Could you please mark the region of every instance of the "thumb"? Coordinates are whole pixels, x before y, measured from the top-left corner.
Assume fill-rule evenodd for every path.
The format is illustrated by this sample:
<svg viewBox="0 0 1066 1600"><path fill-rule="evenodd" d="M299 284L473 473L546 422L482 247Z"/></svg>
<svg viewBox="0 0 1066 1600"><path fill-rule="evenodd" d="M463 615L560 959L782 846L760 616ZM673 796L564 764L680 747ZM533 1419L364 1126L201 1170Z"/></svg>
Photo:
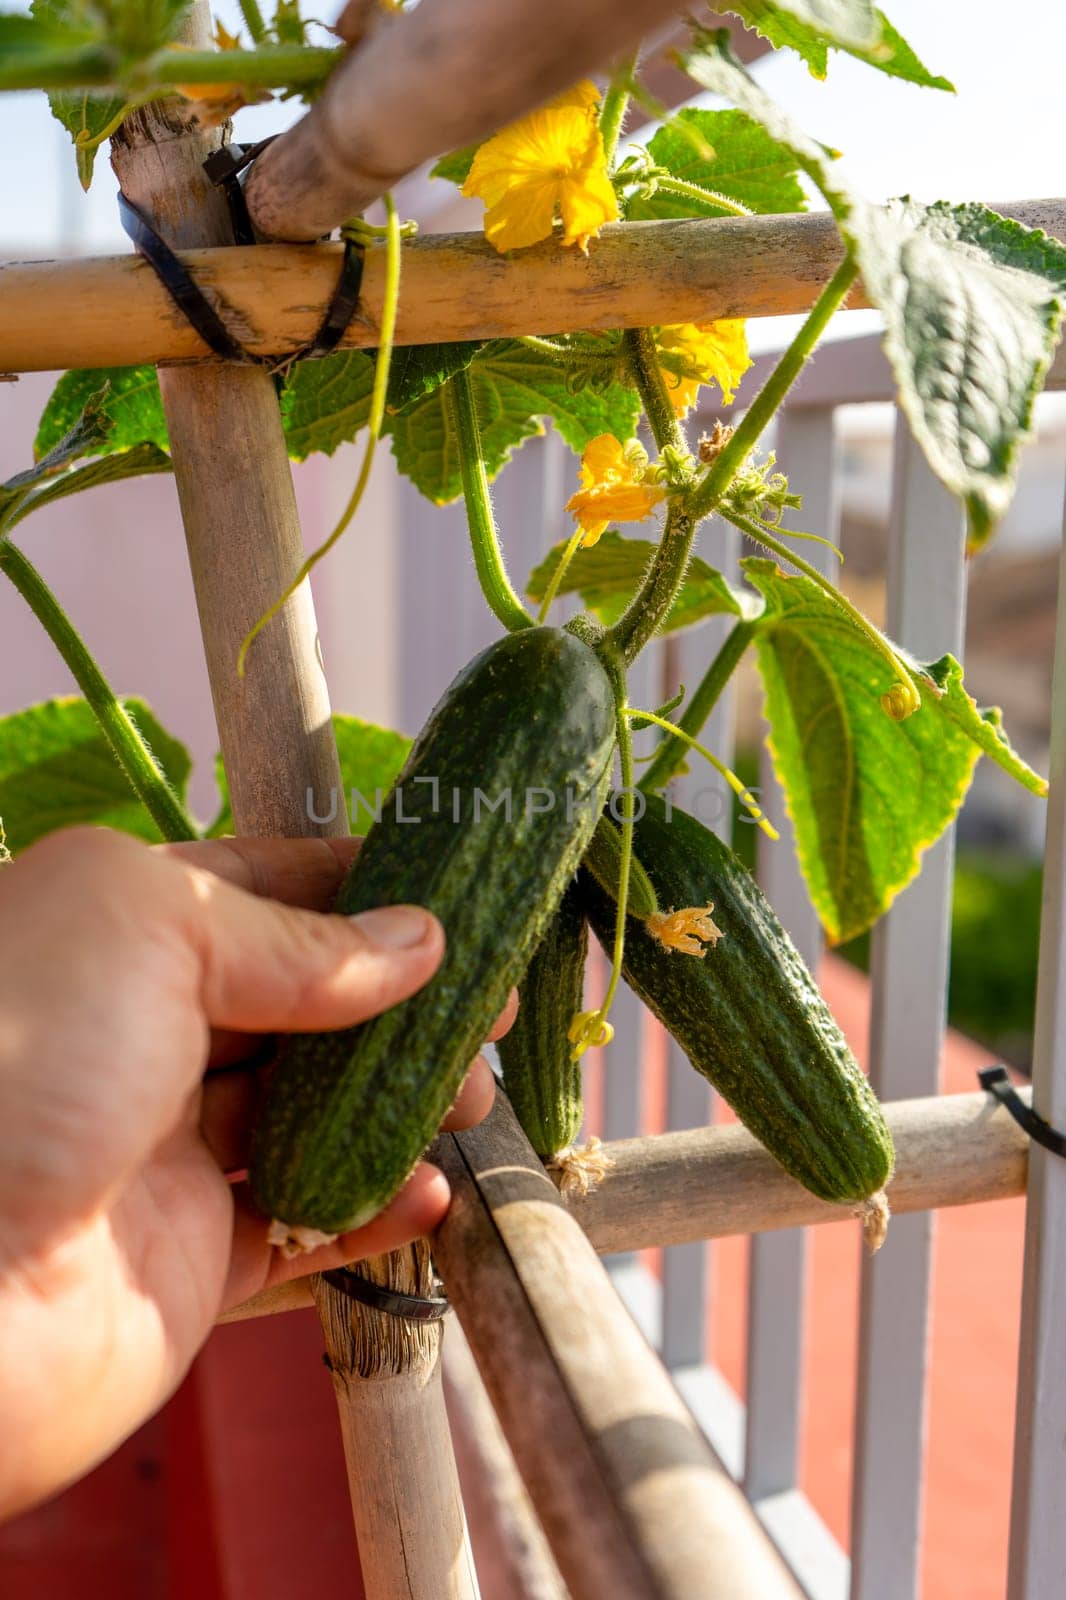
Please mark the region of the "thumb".
<svg viewBox="0 0 1066 1600"><path fill-rule="evenodd" d="M203 1013L212 1027L254 1032L320 1031L351 1026L391 1007L420 989L436 971L444 954L444 932L434 915L417 906L403 905L381 907L350 918L293 908L246 893L201 870L174 865L188 874L193 892L187 933L199 960Z"/></svg>

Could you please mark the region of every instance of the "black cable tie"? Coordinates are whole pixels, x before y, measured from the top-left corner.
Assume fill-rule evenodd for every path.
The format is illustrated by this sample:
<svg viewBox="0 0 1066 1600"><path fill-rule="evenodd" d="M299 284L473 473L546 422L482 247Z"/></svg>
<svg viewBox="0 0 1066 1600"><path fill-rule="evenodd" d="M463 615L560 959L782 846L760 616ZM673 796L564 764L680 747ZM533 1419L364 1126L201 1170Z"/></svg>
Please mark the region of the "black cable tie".
<svg viewBox="0 0 1066 1600"><path fill-rule="evenodd" d="M337 285L317 333L309 344L286 359L286 365L296 360L320 358L335 349L356 312L361 291L365 252L362 246L347 238ZM278 135L274 134L250 146L233 144L222 147L204 161L203 166L210 182L223 190L229 207L235 241L239 245L256 244L255 232L247 209L241 177L263 151Z"/></svg>
<svg viewBox="0 0 1066 1600"><path fill-rule="evenodd" d="M257 361L233 338L184 265L132 202L120 191L118 197L120 217L124 228L137 250L149 263L172 299L199 335L215 354L227 360L244 364Z"/></svg>
<svg viewBox="0 0 1066 1600"><path fill-rule="evenodd" d="M353 1269L343 1268L321 1273L322 1279L347 1296L367 1306L390 1315L417 1322L433 1322L442 1319L449 1308L450 1302L446 1296L419 1296L402 1293L372 1282L358 1275Z"/></svg>
<svg viewBox="0 0 1066 1600"><path fill-rule="evenodd" d="M1017 1122L1033 1140L1060 1157L1066 1157L1066 1136L1053 1128L1029 1105L1018 1094L1012 1084L1006 1067L1001 1064L978 1070L978 1077L981 1087L999 1100Z"/></svg>

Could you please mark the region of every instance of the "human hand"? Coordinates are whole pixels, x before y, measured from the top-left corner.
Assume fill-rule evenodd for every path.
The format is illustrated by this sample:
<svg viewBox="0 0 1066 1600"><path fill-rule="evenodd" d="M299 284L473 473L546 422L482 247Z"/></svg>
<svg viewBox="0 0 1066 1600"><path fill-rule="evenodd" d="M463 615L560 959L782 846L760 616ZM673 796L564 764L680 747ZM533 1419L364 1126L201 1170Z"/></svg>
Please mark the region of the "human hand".
<svg viewBox="0 0 1066 1600"><path fill-rule="evenodd" d="M443 955L444 934L433 916L417 908L387 908L350 919L325 915L358 844L351 840L230 840L149 848L123 835L85 828L50 836L0 871L0 1354L0 1514L16 1512L66 1484L108 1454L173 1392L220 1312L274 1283L387 1251L435 1228L450 1199L444 1174L423 1163L389 1207L368 1225L292 1262L270 1248L245 1182L226 1180L246 1166L257 1074L273 1033L346 1027L398 1003L429 981ZM469 1127L486 1115L494 1096L491 1071L478 1057L445 1127Z"/></svg>

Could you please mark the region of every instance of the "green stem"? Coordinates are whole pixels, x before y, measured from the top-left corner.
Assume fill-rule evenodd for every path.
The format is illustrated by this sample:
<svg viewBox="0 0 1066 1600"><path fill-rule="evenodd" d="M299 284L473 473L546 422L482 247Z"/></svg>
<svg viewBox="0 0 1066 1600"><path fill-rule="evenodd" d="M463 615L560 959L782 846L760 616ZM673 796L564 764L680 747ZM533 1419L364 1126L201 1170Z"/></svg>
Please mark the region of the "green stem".
<svg viewBox="0 0 1066 1600"><path fill-rule="evenodd" d="M240 10L253 42L258 45L264 42L268 36L268 30L257 0L239 0Z"/></svg>
<svg viewBox="0 0 1066 1600"><path fill-rule="evenodd" d="M550 339L539 336L528 335L519 337L516 342L556 363L569 365L573 358L573 352L566 346Z"/></svg>
<svg viewBox="0 0 1066 1600"><path fill-rule="evenodd" d="M623 811L621 826L622 841L619 864L616 921L611 970L607 988L599 1009L600 1021L606 1020L622 976L632 854L632 846L635 809L632 734L629 724L629 707L623 700L618 709L618 741Z"/></svg>
<svg viewBox="0 0 1066 1600"><path fill-rule="evenodd" d="M758 628L754 621L738 620L730 632L693 693L678 725L687 736L694 737L701 731ZM671 734L660 745L639 785L641 791L650 792L664 788L676 774L686 757L689 747L688 740Z"/></svg>
<svg viewBox="0 0 1066 1600"><path fill-rule="evenodd" d="M368 435L361 468L351 496L335 527L322 545L309 556L285 590L258 620L242 641L237 660L238 677L244 678L248 653L257 635L281 610L314 568L332 549L348 528L363 498L369 479L384 417L399 301L401 262L401 227L391 192L383 196L387 219L385 230L386 260L382 315L368 419Z"/></svg>
<svg viewBox="0 0 1066 1600"><path fill-rule="evenodd" d="M637 70L639 55L635 53L623 60L613 74L602 103L599 122L608 171L613 167L620 135L628 108L634 76Z"/></svg>
<svg viewBox="0 0 1066 1600"><path fill-rule="evenodd" d="M449 421L457 442L470 539L478 580L490 609L510 632L535 624L513 587L507 574L495 524L472 385L468 371L464 370L454 374L443 387Z"/></svg>
<svg viewBox="0 0 1066 1600"><path fill-rule="evenodd" d="M344 54L343 49L292 45L267 45L257 50L211 51L181 51L171 48L160 51L139 65L128 77L137 87L146 86L231 82L267 88L290 88L313 87L325 81Z"/></svg>
<svg viewBox="0 0 1066 1600"><path fill-rule="evenodd" d="M691 503L697 522L713 511L800 373L831 318L847 296L859 270L848 255L819 295L809 314L724 447L695 488Z"/></svg>
<svg viewBox="0 0 1066 1600"><path fill-rule="evenodd" d="M751 210L740 203L718 192L691 182L673 177L660 176L657 180L657 188L667 194L691 200L700 204L711 204L733 215L740 216L752 216Z"/></svg>
<svg viewBox="0 0 1066 1600"><path fill-rule="evenodd" d="M543 624L558 593L563 579L585 535L585 530L579 526L573 533L564 550L547 586L538 614L538 622Z"/></svg>
<svg viewBox="0 0 1066 1600"><path fill-rule="evenodd" d="M640 589L609 635L613 646L621 652L627 664L632 661L664 621L683 580L697 523L688 511L688 496L678 496L669 505L662 538ZM687 453L687 445L667 393L658 361L654 334L647 329L627 329L622 340L659 453L669 449L682 459Z"/></svg>
<svg viewBox="0 0 1066 1600"><path fill-rule="evenodd" d="M199 831L185 811L123 705L118 700L87 647L47 584L19 549L7 539L0 540L0 566L42 624L80 688L116 758L135 791L148 810L165 840L189 840L199 838Z"/></svg>
<svg viewBox="0 0 1066 1600"><path fill-rule="evenodd" d="M920 707L920 696L910 671L895 653L890 643L827 577L759 523L745 516L724 509L719 513L746 535L792 565L814 582L865 635L886 663L903 693L898 706L889 712L896 720L902 720Z"/></svg>
<svg viewBox="0 0 1066 1600"><path fill-rule="evenodd" d="M715 768L750 812L753 819L767 836L776 841L780 835L763 813L754 796L743 784L739 777L716 756L709 748L676 724L656 713L640 709L631 709L625 713L629 716L653 723L680 739L702 756Z"/></svg>
<svg viewBox="0 0 1066 1600"><path fill-rule="evenodd" d="M669 447L683 457L687 452L687 444L672 404L662 372L654 333L648 329L627 329L623 334L622 344L654 438L660 454Z"/></svg>

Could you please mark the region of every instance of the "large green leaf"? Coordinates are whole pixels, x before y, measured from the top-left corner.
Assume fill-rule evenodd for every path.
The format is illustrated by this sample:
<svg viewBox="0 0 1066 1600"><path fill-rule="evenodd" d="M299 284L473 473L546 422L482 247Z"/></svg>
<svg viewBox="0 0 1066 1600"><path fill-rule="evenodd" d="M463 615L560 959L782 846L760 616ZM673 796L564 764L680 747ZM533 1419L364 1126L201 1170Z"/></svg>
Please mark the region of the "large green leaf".
<svg viewBox="0 0 1066 1600"><path fill-rule="evenodd" d="M650 541L626 538L610 530L591 548L578 550L571 562L557 592L561 594L579 593L584 606L595 613L604 626L611 626L621 616L643 578L656 548ZM713 615L725 613L748 617L757 615L762 606L751 594L733 589L721 573L696 557L690 563L683 583L661 632L675 632ZM551 578L566 547L566 540L553 547L530 575L525 589L529 597L536 602L543 600Z"/></svg>
<svg viewBox="0 0 1066 1600"><path fill-rule="evenodd" d="M796 167L809 175L836 214L846 213L851 202L841 182L832 172L832 163L836 153L807 135L775 101L770 98L732 54L728 29L708 30L691 23L691 47L677 54L678 61L689 76L703 88L726 99L761 125L776 146L790 152Z"/></svg>
<svg viewBox="0 0 1066 1600"><path fill-rule="evenodd" d="M9 848L17 854L39 838L58 829L82 823L105 825L157 842L161 837L155 823L133 790L105 740L87 703L78 696L52 700L0 719L0 814ZM138 699L123 701L179 798L183 799L190 769L189 753L160 726L150 709Z"/></svg>
<svg viewBox="0 0 1066 1600"><path fill-rule="evenodd" d="M1003 739L993 714L979 713L962 687L960 668L950 658L915 670L922 707L901 723L886 715L879 698L891 685L891 673L865 633L808 577L787 575L769 559L749 558L741 563L747 575L767 604L755 639L765 689L769 747L795 829L798 856L811 896L829 939L836 944L869 928L919 870L920 857L958 813L982 749L1008 768L1027 770ZM1033 773L1026 786L1039 790L1041 782Z"/></svg>
<svg viewBox="0 0 1066 1600"><path fill-rule="evenodd" d="M562 369L516 341L496 341L480 350L469 366L481 430L483 453L489 477L494 476L526 438L543 433L542 418L550 417L569 446L579 452L600 433L612 433L623 441L634 434L639 403L635 392L616 384L600 391L590 387L575 393L569 389ZM462 489L458 453L442 385L388 421L398 466L430 500L442 505L458 498Z"/></svg>
<svg viewBox="0 0 1066 1600"><path fill-rule="evenodd" d="M841 226L854 248L867 292L885 319L885 347L899 386L900 403L935 474L967 504L973 546L986 542L1012 497L1019 449L1031 430L1033 403L1052 359L1061 324L1066 280L1066 247L1039 230L1027 229L979 204L926 206L903 198L882 209L857 203Z"/></svg>
<svg viewBox="0 0 1066 1600"><path fill-rule="evenodd" d="M776 48L789 47L799 54L816 78L826 77L829 48L841 50L885 73L925 87L954 92L954 86L945 78L931 73L882 12L874 12L880 25L880 40L872 46L853 45L830 39L809 23L788 12L772 0L733 0L725 7Z"/></svg>
<svg viewBox="0 0 1066 1600"><path fill-rule="evenodd" d="M112 425L106 441L97 448L87 447L80 454L123 451L143 443L150 443L165 451L169 444L155 367L76 370L63 374L50 396L39 423L34 454L39 459L52 449L77 422L87 404L107 386L107 394L101 400L102 411Z"/></svg>
<svg viewBox="0 0 1066 1600"><path fill-rule="evenodd" d="M364 834L373 821L379 802L383 802L401 770L411 747L411 740L396 732L341 713L335 713L333 720L346 799L350 808L351 829L354 834ZM233 823L223 765L220 758L216 764L216 773L222 797L221 810L208 831L210 838L233 832ZM315 800L318 808L329 809L326 796Z"/></svg>
<svg viewBox="0 0 1066 1600"><path fill-rule="evenodd" d="M773 140L762 125L740 110L709 111L688 107L657 132L647 148L656 165L667 169L674 177L718 192L757 213L785 213L806 210L804 194L795 176L796 162L790 150ZM636 195L627 206L629 220L654 220L674 217L723 215L723 208L701 200L669 194L660 189L648 197ZM695 130L713 153L709 156L701 155L695 142L684 134L683 127Z"/></svg>
<svg viewBox="0 0 1066 1600"><path fill-rule="evenodd" d="M289 456L300 461L317 451L332 455L341 444L351 441L368 420L375 365L373 358L363 351L347 351L296 364L288 378L281 396L282 417Z"/></svg>
<svg viewBox="0 0 1066 1600"><path fill-rule="evenodd" d="M351 441L368 422L375 367L374 352L341 352L320 360L297 362L287 381L280 400L289 456L301 460L318 450L331 455L343 443ZM479 342L458 342L400 347L393 351L386 401L387 412L398 413L432 393L454 373L468 366L482 346Z"/></svg>

